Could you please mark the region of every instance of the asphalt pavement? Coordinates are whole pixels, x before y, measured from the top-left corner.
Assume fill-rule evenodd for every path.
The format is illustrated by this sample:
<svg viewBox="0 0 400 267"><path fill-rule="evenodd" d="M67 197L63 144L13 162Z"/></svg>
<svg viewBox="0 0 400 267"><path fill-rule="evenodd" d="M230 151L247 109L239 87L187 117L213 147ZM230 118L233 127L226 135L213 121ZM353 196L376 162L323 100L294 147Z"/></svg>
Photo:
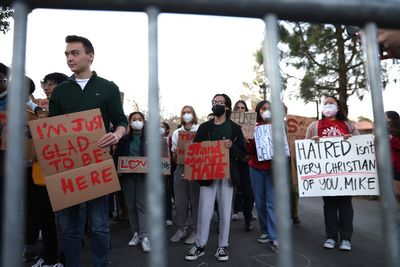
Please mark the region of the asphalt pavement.
<svg viewBox="0 0 400 267"><path fill-rule="evenodd" d="M354 232L352 240L352 252L344 252L337 249L326 250L322 246L325 240L323 214L323 203L320 197L304 198L299 200L299 211L301 223L293 226L294 260L296 267L323 266L357 267L372 266L385 266L384 251L386 244L382 237L382 227L379 201L362 198L353 198L354 218ZM269 249L269 245L256 243L259 234L258 221L253 221L254 231L245 233L243 219L240 220L231 222L230 243L229 251L230 259L225 263L218 262L214 256L217 246L217 229L215 220L212 221L209 239L206 249L206 254L195 261L190 262L183 259L190 246L183 243L183 241L176 243L169 242L169 238L174 234L176 226L166 226L167 240L167 266L244 266L248 267L259 266L277 266L277 255ZM110 266L147 266L152 253L147 254L142 251L140 245L136 247L129 247L128 242L131 236L127 222L111 222L111 235ZM81 256L82 266L91 266L90 253L90 236L85 236L85 245Z"/></svg>

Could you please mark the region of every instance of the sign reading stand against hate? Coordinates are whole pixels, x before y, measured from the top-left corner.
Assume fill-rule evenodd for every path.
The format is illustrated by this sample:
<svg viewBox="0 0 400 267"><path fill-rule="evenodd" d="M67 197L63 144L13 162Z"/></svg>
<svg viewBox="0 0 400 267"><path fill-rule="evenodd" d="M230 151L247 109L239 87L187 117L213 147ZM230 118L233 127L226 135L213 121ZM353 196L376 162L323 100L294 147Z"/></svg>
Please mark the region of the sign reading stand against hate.
<svg viewBox="0 0 400 267"><path fill-rule="evenodd" d="M375 156L374 139L374 135L359 135L353 136L346 140L340 137L334 138L321 138L318 142L311 140L296 140L295 145L297 161L297 168L299 192L300 197L323 196L362 195L379 195L379 185L377 175L377 166Z"/></svg>
<svg viewBox="0 0 400 267"><path fill-rule="evenodd" d="M230 179L229 149L224 146L224 141L220 140L218 141L206 141L195 143L189 144L185 144L184 174L184 179L195 180L203 180L226 179Z"/></svg>
<svg viewBox="0 0 400 267"><path fill-rule="evenodd" d="M74 113L43 119L29 121L29 125L39 162L42 169L53 210L56 211L105 195L120 190L120 186L113 161L109 152L109 147L101 148L97 147L97 142L105 133L104 123L99 109L85 111Z"/></svg>

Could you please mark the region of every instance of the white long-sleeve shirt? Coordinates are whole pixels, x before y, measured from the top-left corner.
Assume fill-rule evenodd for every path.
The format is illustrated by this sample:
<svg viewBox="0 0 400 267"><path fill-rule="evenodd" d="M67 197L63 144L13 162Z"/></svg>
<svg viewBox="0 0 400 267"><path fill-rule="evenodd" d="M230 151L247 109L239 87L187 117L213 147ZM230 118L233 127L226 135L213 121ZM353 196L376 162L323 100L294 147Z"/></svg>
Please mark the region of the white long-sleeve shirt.
<svg viewBox="0 0 400 267"><path fill-rule="evenodd" d="M188 131L183 127L185 126L182 126L174 131L172 137L172 145L171 149L173 152L177 150L178 143L179 131ZM193 124L190 129L189 131L192 132L196 132L199 127L199 125L197 124Z"/></svg>

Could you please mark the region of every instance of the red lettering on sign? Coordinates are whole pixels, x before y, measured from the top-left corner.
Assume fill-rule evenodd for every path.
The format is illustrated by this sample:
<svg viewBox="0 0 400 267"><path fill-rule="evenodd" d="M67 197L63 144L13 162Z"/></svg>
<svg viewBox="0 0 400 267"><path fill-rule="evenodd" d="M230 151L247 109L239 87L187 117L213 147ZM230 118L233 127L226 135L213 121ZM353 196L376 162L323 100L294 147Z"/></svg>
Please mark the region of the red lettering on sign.
<svg viewBox="0 0 400 267"><path fill-rule="evenodd" d="M90 132L91 132L97 129L102 129L103 125L102 120L103 122L102 117L101 115L97 115L88 121L87 122L85 118L78 118L70 122L76 125L71 129L75 132L81 132L85 129Z"/></svg>
<svg viewBox="0 0 400 267"><path fill-rule="evenodd" d="M81 153L86 150L89 146L89 139L87 137L83 136L78 136L77 138L77 142L79 149L79 150Z"/></svg>
<svg viewBox="0 0 400 267"><path fill-rule="evenodd" d="M87 165L91 164L91 158L89 154L90 153L83 153L81 156L83 166L87 166Z"/></svg>
<svg viewBox="0 0 400 267"><path fill-rule="evenodd" d="M102 170L102 179L104 183L107 183L112 181L112 171L111 173L112 167L108 167Z"/></svg>
<svg viewBox="0 0 400 267"><path fill-rule="evenodd" d="M102 150L97 148L98 149L94 149L93 152L94 158L96 163L101 162L102 162L101 155L102 157Z"/></svg>
<svg viewBox="0 0 400 267"><path fill-rule="evenodd" d="M88 187L88 185L86 181L83 179L86 177L82 176L79 176L75 178L76 182L79 192L80 191L81 191L86 188Z"/></svg>
<svg viewBox="0 0 400 267"><path fill-rule="evenodd" d="M61 183L62 189L65 195L66 194L67 194L68 189L71 193L74 192L74 187L72 181L72 179L67 179L63 177L61 180Z"/></svg>
<svg viewBox="0 0 400 267"><path fill-rule="evenodd" d="M92 171L90 174L91 181L93 186L95 186L97 184L101 184L101 181L99 179L99 173L96 171Z"/></svg>

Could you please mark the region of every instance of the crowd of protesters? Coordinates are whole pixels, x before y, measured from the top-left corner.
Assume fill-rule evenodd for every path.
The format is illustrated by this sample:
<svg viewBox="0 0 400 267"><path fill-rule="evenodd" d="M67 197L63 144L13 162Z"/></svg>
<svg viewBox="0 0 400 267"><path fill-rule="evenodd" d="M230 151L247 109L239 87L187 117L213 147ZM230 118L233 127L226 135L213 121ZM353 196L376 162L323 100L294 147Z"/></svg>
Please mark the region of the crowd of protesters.
<svg viewBox="0 0 400 267"><path fill-rule="evenodd" d="M194 261L205 254L209 236L211 220L215 212L218 223L218 242L215 257L222 262L229 261L229 240L231 220L239 220L239 211L244 215L244 231L253 231L252 220L258 219L260 234L255 242L269 244L270 250L280 253L276 225L274 179L272 171L272 160L260 160L257 156L255 140L245 138L239 125L229 119L232 112L250 112L245 101L239 100L233 106L230 97L223 93L218 93L211 100L211 113L206 121L201 124L191 102L181 108L178 126L175 130L165 122L160 123L160 134L166 141L171 161L171 174L163 176L165 188L165 225L176 229L169 242L178 242L184 239L184 243L193 245L183 257L189 261ZM35 158L27 162L26 219L26 237L22 260L33 262L33 267L48 266L80 266L80 253L85 231L90 231L92 238L92 266L107 266L109 262L110 229L109 219L127 219L131 232L127 238L127 246L141 245L143 252L151 252L147 219L146 175L137 173L118 174L122 192L97 198L53 213L39 161ZM115 160L120 156L143 157L147 155L146 117L141 111L133 110L127 118L124 114L118 87L112 82L98 76L91 68L94 57L94 48L89 40L80 36L71 35L66 37L66 48L65 53L68 66L73 73L71 77L57 72L46 74L40 84L49 102L36 101L32 94L35 90L35 83L27 77L27 89L30 95L26 102L27 109L38 118L61 115L100 107L107 133L97 142L98 147L109 148ZM229 152L230 177L198 181L184 179L184 163L178 159L180 133L194 133L193 143L219 140ZM323 197L326 239L322 246L327 249L337 248L350 252L353 227L353 212L351 196ZM316 140L326 137L342 137L346 139L358 134L353 123L348 120L341 110L340 101L333 96L328 96L323 100L322 119L309 125L305 138ZM399 180L400 158L399 154L400 118L396 111L390 111L385 113L388 120L395 180ZM0 111L7 111L9 71L8 67L0 63ZM400 44L398 32L380 30L378 39L392 54L397 53ZM255 105L258 126L271 124L271 105L275 104L264 100ZM3 191L3 165L4 151L0 150L0 190ZM42 239L43 249L39 256L33 249L38 239ZM292 214L293 224L300 223L295 206L296 214ZM58 225L62 244L58 244L56 224Z"/></svg>

